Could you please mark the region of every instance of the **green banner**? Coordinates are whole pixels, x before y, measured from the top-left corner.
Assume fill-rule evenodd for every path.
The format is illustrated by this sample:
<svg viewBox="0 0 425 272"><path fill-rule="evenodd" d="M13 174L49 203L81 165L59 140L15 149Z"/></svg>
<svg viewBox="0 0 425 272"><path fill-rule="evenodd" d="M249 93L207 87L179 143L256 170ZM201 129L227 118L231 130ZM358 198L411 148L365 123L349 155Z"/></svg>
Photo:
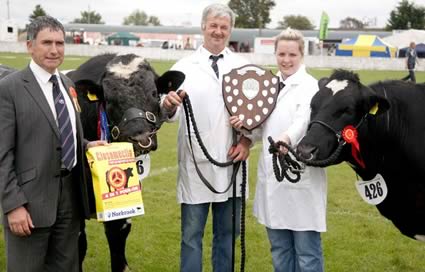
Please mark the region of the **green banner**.
<svg viewBox="0 0 425 272"><path fill-rule="evenodd" d="M326 12L322 12L320 24L319 37L320 40L325 40L327 38L328 30L329 17Z"/></svg>

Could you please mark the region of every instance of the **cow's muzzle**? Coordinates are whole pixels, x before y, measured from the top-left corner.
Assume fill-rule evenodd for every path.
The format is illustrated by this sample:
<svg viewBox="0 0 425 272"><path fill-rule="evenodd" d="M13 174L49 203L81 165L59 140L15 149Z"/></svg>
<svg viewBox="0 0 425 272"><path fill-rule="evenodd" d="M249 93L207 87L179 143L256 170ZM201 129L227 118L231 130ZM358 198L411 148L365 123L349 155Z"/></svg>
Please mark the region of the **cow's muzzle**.
<svg viewBox="0 0 425 272"><path fill-rule="evenodd" d="M297 150L297 154L304 159L308 161L311 161L316 159L318 153L318 149L317 147L310 144L302 144L302 143L298 145Z"/></svg>
<svg viewBox="0 0 425 272"><path fill-rule="evenodd" d="M157 130L154 131L141 134L134 136L132 136L128 137L128 142L129 142L133 143L136 155L145 154L153 150L157 150L157 143L156 136Z"/></svg>

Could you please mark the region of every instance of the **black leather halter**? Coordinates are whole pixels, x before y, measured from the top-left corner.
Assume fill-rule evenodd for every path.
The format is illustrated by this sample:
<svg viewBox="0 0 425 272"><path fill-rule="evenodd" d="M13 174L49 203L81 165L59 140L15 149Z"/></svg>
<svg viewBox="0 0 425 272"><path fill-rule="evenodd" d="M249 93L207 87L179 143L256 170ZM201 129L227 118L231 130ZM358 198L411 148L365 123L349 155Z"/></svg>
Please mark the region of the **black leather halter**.
<svg viewBox="0 0 425 272"><path fill-rule="evenodd" d="M117 125L112 125L111 123L112 128L111 131L111 135L114 140L117 140L119 136L121 133L120 128L122 129L129 121L137 119L143 119L147 120L147 122L154 125L156 131L160 126L159 122L159 118L155 117L157 116L151 112L142 110L137 108L128 108L124 113L119 124Z"/></svg>

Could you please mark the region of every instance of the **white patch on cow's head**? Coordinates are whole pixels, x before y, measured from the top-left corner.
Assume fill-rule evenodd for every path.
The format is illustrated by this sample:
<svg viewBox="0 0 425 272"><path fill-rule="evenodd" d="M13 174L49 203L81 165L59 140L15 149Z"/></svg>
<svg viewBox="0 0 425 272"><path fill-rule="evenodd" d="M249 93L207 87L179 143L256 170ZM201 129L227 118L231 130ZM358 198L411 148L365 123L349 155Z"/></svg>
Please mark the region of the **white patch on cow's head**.
<svg viewBox="0 0 425 272"><path fill-rule="evenodd" d="M414 236L415 239L422 242L425 242L425 235L420 235L418 234Z"/></svg>
<svg viewBox="0 0 425 272"><path fill-rule="evenodd" d="M331 81L325 86L328 88L332 90L334 96L337 92L338 92L345 89L348 85L348 81L346 80L344 80L340 81L335 79Z"/></svg>
<svg viewBox="0 0 425 272"><path fill-rule="evenodd" d="M115 76L127 79L129 78L131 74L138 70L138 67L140 63L144 62L144 58L140 57L135 57L130 63L126 64L124 64L121 62L111 65L107 67L108 71L114 74Z"/></svg>

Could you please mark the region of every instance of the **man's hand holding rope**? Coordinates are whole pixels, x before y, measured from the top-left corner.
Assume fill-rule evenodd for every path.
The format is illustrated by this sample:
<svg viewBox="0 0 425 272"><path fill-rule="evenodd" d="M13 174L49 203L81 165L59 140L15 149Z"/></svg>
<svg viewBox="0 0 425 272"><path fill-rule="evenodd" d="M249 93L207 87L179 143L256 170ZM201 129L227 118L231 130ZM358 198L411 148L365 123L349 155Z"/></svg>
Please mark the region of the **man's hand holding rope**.
<svg viewBox="0 0 425 272"><path fill-rule="evenodd" d="M251 144L251 140L242 135L236 145L231 147L229 150L228 154L231 159L235 162L239 161L243 161L247 159L249 155L249 149Z"/></svg>
<svg viewBox="0 0 425 272"><path fill-rule="evenodd" d="M236 146L232 146L229 151L228 154L233 160L235 162L248 159L249 153L249 149L251 145L252 141L246 137L242 135L239 140L238 144ZM243 122L236 116L231 116L229 119L230 125L235 129L239 131L243 132L243 127L242 129Z"/></svg>
<svg viewBox="0 0 425 272"><path fill-rule="evenodd" d="M170 91L165 97L162 103L163 108L169 113L168 116L170 117L174 115L178 107L182 104L183 100L186 95L186 92L182 90L178 90L180 91Z"/></svg>

